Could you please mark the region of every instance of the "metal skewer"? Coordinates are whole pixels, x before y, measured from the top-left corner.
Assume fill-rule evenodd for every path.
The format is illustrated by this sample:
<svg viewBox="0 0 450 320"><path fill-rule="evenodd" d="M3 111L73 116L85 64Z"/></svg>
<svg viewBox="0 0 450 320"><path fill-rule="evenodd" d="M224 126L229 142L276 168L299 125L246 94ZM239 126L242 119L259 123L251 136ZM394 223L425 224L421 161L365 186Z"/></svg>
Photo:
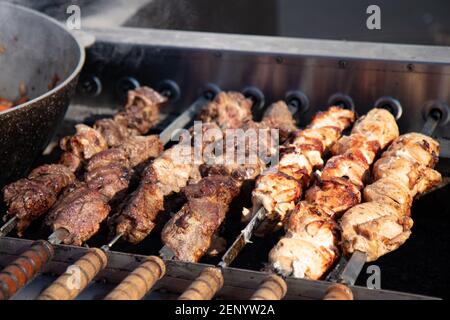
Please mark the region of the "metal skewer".
<svg viewBox="0 0 450 320"><path fill-rule="evenodd" d="M266 211L263 206L259 206L251 219L222 257L217 267L209 267L204 270L179 298L179 300L209 300L213 298L216 292L220 290L223 285L223 277L222 270L231 264L245 246L250 240L254 232L264 219L266 215ZM287 291L287 287L283 279L273 274L268 280L263 290L262 296L268 297L269 295L272 299L283 298ZM298 94L295 94L286 100L289 109L293 114L299 112L305 112L308 107L308 103L303 100L298 98ZM168 246L163 246L163 248L159 251L160 255L166 259L172 259L174 255L173 251ZM208 284L207 290L201 290L205 283Z"/></svg>
<svg viewBox="0 0 450 320"><path fill-rule="evenodd" d="M160 134L160 139L163 145L166 145L171 139L173 135L178 129L183 128L197 115L206 102L205 98L201 97L195 101L192 105L179 116L168 126ZM52 244L61 244L68 235L69 237L69 232L64 228L62 229L57 229L49 236L48 241ZM102 249L106 249L105 252L106 252L121 238L123 234L118 234L113 238L109 244L103 246ZM10 230L15 226L10 226Z"/></svg>
<svg viewBox="0 0 450 320"><path fill-rule="evenodd" d="M59 277L53 285L45 290L38 299L73 299L81 292L94 277L101 270L106 266L108 259L107 253L110 249L122 236L122 234L118 234L107 244L100 249L94 249L74 264L84 270L83 274L87 275L82 286L76 290L68 288L68 290L61 290L69 275L66 273ZM165 271L165 264L159 257L149 257L149 260L144 263L148 264L140 270L136 269L129 277L138 276L141 280L146 277L148 278L149 287L153 286L154 282L164 275ZM127 296L132 291L135 298L141 296L147 292L141 288L133 290L127 291L120 286L127 288L129 282L120 284L112 294L107 296L111 299L118 296L124 298L124 294ZM195 103L176 120L176 124L186 124L190 122L199 109L199 103ZM168 142L174 130L179 128L170 125L161 135L162 139L164 143ZM87 270L83 269L83 265L87 260L90 266L95 266L95 270L89 274ZM152 270L149 274L149 270Z"/></svg>
<svg viewBox="0 0 450 320"><path fill-rule="evenodd" d="M260 205L256 210L256 212L246 226L232 244L222 257L221 262L218 264L222 267L226 267L230 265L238 255L247 243L251 243L250 239L257 228L263 221L266 215L266 209ZM345 108L350 107L342 101L337 102L332 104ZM293 107L298 108L298 104L294 103Z"/></svg>
<svg viewBox="0 0 450 320"><path fill-rule="evenodd" d="M82 270L84 275L82 284L77 288L67 288L67 281L71 274L67 272L62 275L37 298L43 300L70 300L75 298L94 278L99 272L105 268L109 260L108 253L114 244L118 242L122 237L123 233L115 235L110 242L104 245L100 248L91 248L90 251L73 264ZM186 110L173 121L166 129L161 132L160 137L161 142L166 145L171 139L176 130L183 128L193 120L209 99L200 97ZM141 280L145 279L149 286L155 282L165 274L165 263L159 258L154 256L150 256L145 263L128 277L138 276ZM122 298L128 298L123 296L124 292L133 292L137 297L147 292L140 286L134 288L135 290L128 288L130 290L119 290L120 293L114 291L114 297L120 296ZM59 242L63 236L58 229L51 236L54 241ZM122 285L128 287L129 283Z"/></svg>
<svg viewBox="0 0 450 320"><path fill-rule="evenodd" d="M6 236L7 234L13 230L17 223L17 216L15 216L11 218L0 228L0 237Z"/></svg>
<svg viewBox="0 0 450 320"><path fill-rule="evenodd" d="M253 232L260 224L264 219L266 212L265 208L261 206L259 208L243 230L241 232L230 247L225 253L222 257L221 261L219 264L222 268L227 267L231 264L238 255L241 250L243 249L246 244L251 242L250 240L252 236Z"/></svg>
<svg viewBox="0 0 450 320"><path fill-rule="evenodd" d="M421 131L424 135L432 136L434 132L438 126L442 118L442 113L437 109L432 109L429 114L423 127Z"/></svg>
<svg viewBox="0 0 450 320"><path fill-rule="evenodd" d="M70 233L67 229L63 228L59 228L56 230L49 236L47 241L52 244L55 245L61 244L70 234Z"/></svg>

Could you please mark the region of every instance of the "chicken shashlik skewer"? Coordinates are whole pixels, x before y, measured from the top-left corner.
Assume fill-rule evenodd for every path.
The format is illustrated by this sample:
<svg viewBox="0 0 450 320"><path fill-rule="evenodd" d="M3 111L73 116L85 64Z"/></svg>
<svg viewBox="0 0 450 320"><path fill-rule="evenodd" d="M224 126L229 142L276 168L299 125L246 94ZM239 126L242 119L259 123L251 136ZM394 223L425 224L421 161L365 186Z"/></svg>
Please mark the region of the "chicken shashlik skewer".
<svg viewBox="0 0 450 320"><path fill-rule="evenodd" d="M71 244L80 245L93 234L97 232L100 226L98 220L106 217L109 213L111 200L120 198L128 187L133 173L133 169L143 162L160 154L162 150L162 145L156 136L132 136L124 144L101 152L92 157L87 164L84 182L77 182L68 188L54 207L47 215L47 219L52 219L54 225L63 227L58 227L58 232L49 237L48 242L40 241L13 263L0 272L0 285L9 285L8 280L21 279L14 287L6 286L9 291L4 290L0 296L0 299L6 299L29 280L43 267L44 262L42 256L42 252L46 252L46 260L50 260L53 254L52 244L57 240L61 240ZM29 265L34 266L32 269L20 267ZM34 262L40 258L40 265ZM39 257L31 258L34 253ZM18 273L20 277L12 277ZM28 273L23 273L25 269Z"/></svg>
<svg viewBox="0 0 450 320"><path fill-rule="evenodd" d="M77 208L81 210L86 214L93 214L97 216L102 216L101 212L109 211L109 207L105 202L105 197L97 191L84 187L78 189L78 196L80 196L85 200L82 200L69 194L69 198L63 201L66 205L60 204L60 209L54 209L65 213L64 217L59 214L54 216L60 216L57 221L73 226L74 227L56 229L54 233L49 237L49 241L38 241L33 245L31 249L22 254L18 259L5 269L8 273L2 271L0 274L0 281L8 291L1 296L0 299L7 299L30 280L42 269L43 265L53 257L53 244L61 243L66 237L80 241L94 232L96 227L99 223L90 223L86 221L90 227L86 229L83 225L76 227L76 221L83 223L83 220L76 217L73 213L78 213ZM104 171L105 167L108 169L110 159L114 162L121 159L120 152L107 150L105 156L100 156L95 159L91 159L91 184L97 182L99 186L104 185L104 178L108 176L108 170ZM206 99L200 98L178 118L172 122L177 124L182 128L190 122L186 115L192 115L204 105ZM123 149L138 159L148 152L131 148L132 144ZM157 141L159 146L161 142L167 143L171 136L167 131L163 131L161 137L165 141ZM123 177L115 175L116 181L116 185L120 186L123 182ZM88 210L88 207L94 210L96 206L101 209L99 213ZM171 126L167 130L174 132L177 127ZM106 189L109 192L114 191L105 183ZM28 274L22 274L22 270L29 270ZM84 208L83 203L90 204ZM70 229L72 235L66 230ZM146 137L141 137L141 139L146 139ZM116 167L118 163L112 166Z"/></svg>
<svg viewBox="0 0 450 320"><path fill-rule="evenodd" d="M441 182L441 175L433 169L438 160L439 152L439 145L437 141L425 135L417 133L409 133L398 137L375 164L373 171L373 183L364 188L363 197L365 202L350 209L342 216L339 223L341 231L341 244L344 256L352 256L343 271L349 269L356 270L352 275L339 274L340 280L338 284L330 287L324 299L352 299L351 290L346 286L354 284L364 263L376 260L381 256L397 249L410 237L413 223L410 214L413 198L426 192Z"/></svg>
<svg viewBox="0 0 450 320"><path fill-rule="evenodd" d="M398 134L398 128L394 118L388 111L381 109L374 109L365 116L360 118L353 127L351 135L343 137L330 148L334 156L328 160L320 176L315 183L306 193L305 200L298 203L284 222L286 233L269 253L269 262L273 269L285 276L319 279L334 262L338 254L337 243L337 227L334 218L350 207L359 203L361 198L360 191L365 182L370 164L374 161L378 151L386 147ZM265 296L258 290L252 298L261 299ZM267 283L263 283L261 287L266 290ZM277 278L278 282L284 282L281 278ZM268 281L274 281L271 276Z"/></svg>
<svg viewBox="0 0 450 320"><path fill-rule="evenodd" d="M322 155L327 147L332 143L333 139L337 139L345 128L352 124L355 118L355 114L351 111L336 107L330 107L327 111L319 113L313 118L312 122L307 129L294 131L294 139L285 144L282 148L280 160L276 167L271 168L258 178L258 182L265 178L265 174L278 177L282 180L285 178L291 178L284 180L290 182L291 179L299 183L295 186L299 189L307 184L309 180L306 176L312 173L313 168L321 165L321 161ZM191 285L179 299L211 299L220 287L220 282L216 280L222 278L220 268L207 268ZM189 228L185 228L185 232L181 230L175 234L163 235L166 245L170 241L174 248L172 237L177 237L181 239L180 243L184 241L189 243L188 247L180 251L185 252L183 256L177 255L178 259L190 259L197 254L194 249L198 247L188 240L189 234L196 241L201 240L194 236ZM233 244L226 254L228 257L226 261L231 262L241 248ZM305 161L295 161L298 155L301 160L309 158L315 162L310 167L311 172L300 167ZM211 280L208 285L215 290L198 290L207 280ZM333 137L325 137L325 132L333 132ZM206 199L205 207L211 203L211 200ZM222 259L221 268L227 265ZM206 222L196 224L204 226ZM321 140L315 137L321 137L326 139ZM211 220L216 217L212 216L208 220ZM294 196L302 192L295 192ZM185 223L189 226L189 220ZM223 202L222 198L217 199ZM276 168L280 171L275 172ZM316 148L319 144L320 148ZM275 175L279 172L279 176ZM230 203L222 203L227 205Z"/></svg>
<svg viewBox="0 0 450 320"><path fill-rule="evenodd" d="M285 153L286 164L280 164L279 171L285 175L281 177L280 182L289 181L289 176L301 182L300 186L303 188L311 181L312 170L321 168L323 164L322 156L328 152L329 147L333 143L333 139L323 136L324 140L308 137L315 135L314 130L305 130L306 134L302 135L301 131L297 132L293 139L284 147ZM283 217L286 213L286 204L282 202L286 200L292 200L287 206L290 207L301 197L302 193L301 188L300 192L294 191L297 185L293 184L294 189L289 190L289 185L278 189L275 183L272 184L273 189L265 192L265 180L273 179L274 175L267 177L263 177L257 184L253 194L253 201L255 205L252 209L254 213L247 225L238 237L223 256L220 265L223 267L230 265L245 245L249 241L255 230L265 218L267 214L267 208L270 208L270 204L263 205L264 202L272 203L273 208L278 207L278 211ZM343 126L348 127L355 121L355 115L346 110L333 115L334 110L330 110L331 116L334 116L335 120L339 118L337 127ZM318 135L322 131L326 134L327 130L323 131L322 130L319 123L332 125L332 121L322 114L322 117L318 116L309 127L315 128ZM265 233L280 223L272 218L272 222L267 223ZM249 210L244 209L244 220L248 220L249 216ZM270 174L272 170L277 168L272 168L267 171ZM298 175L291 175L296 172ZM309 166L304 164L309 162ZM317 146L322 146L318 149L317 150ZM257 190L258 186L261 190ZM269 199L273 196L273 200Z"/></svg>
<svg viewBox="0 0 450 320"><path fill-rule="evenodd" d="M78 288L68 288L65 286L67 278L71 276L70 273L65 273L56 280L54 284L45 290L37 299L72 299L76 297L95 276L100 271L105 267L108 260L107 252L112 245L125 234L119 232L109 244L104 246L100 249L93 248L91 251L74 264L83 269L88 277L84 277L82 285ZM227 93L222 92L218 94L214 101L210 103L203 109L201 118L205 117L205 114L211 114L220 108L221 112L225 109L229 115L228 119L234 119L235 123L237 118L244 120L251 116L251 108L252 104L249 99L244 98L241 94L231 92ZM176 157L171 159L167 156L175 156L179 155L176 151L178 144L164 152L164 153L145 169L143 175L140 186L149 184L154 182L146 180L149 174L155 167L155 161L160 164L155 168L161 168L161 177L167 178L173 173L170 168L167 168L168 160L173 162L173 164L178 164ZM226 115L222 114L223 119L214 118L215 121L220 121L218 124L210 123L205 127L209 128L214 125L217 128L221 126L226 127L231 122L225 121ZM138 208L144 212L136 210L145 218L145 211L154 207L148 206L148 199L139 197L137 202L144 200L143 205ZM148 262L150 268L160 271L162 262L156 259L151 258ZM190 168L181 168L186 176L185 183L187 183L193 172L192 163ZM143 191L138 187L137 191L133 194L130 201L133 203L134 196ZM135 234L141 237L139 241L143 239L140 228ZM170 182L175 182L177 187L180 184L179 180L167 180ZM151 226L148 232L152 231L151 220L145 227ZM161 136L171 136L164 132ZM163 204L159 211L164 210ZM96 265L96 270L91 267ZM148 198L151 194L145 194ZM156 198L157 204L160 202ZM86 261L90 262L87 266ZM136 240L135 236L132 240ZM134 230L126 229L130 231Z"/></svg>
<svg viewBox="0 0 450 320"><path fill-rule="evenodd" d="M19 236L23 233L30 223L46 213L56 202L62 191L76 180L75 174L85 162L98 153L117 146L134 136L145 133L159 121L160 107L169 100L150 88L143 87L129 91L127 102L124 108L111 119L103 119L96 121L92 128L83 124L76 125L76 134L61 139L60 146L63 152L58 164L43 165L33 170L28 177L10 184L4 188L4 200L9 208L3 220L8 220L0 229L0 236L4 236L15 227Z"/></svg>

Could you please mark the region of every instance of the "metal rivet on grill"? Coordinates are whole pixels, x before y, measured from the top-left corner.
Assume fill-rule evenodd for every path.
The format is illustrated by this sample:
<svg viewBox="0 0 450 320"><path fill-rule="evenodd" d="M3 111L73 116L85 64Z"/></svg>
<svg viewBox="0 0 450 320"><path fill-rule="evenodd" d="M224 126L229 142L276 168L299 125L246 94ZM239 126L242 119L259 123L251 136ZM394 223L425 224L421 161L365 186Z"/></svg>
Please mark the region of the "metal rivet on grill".
<svg viewBox="0 0 450 320"><path fill-rule="evenodd" d="M355 106L353 100L349 95L341 93L336 93L331 96L328 100L328 105L331 106L337 106L354 111L355 110Z"/></svg>
<svg viewBox="0 0 450 320"><path fill-rule="evenodd" d="M412 63L408 64L407 63L407 67L406 65L408 71L412 72L416 69L415 68L414 64L410 64Z"/></svg>
<svg viewBox="0 0 450 320"><path fill-rule="evenodd" d="M118 80L116 84L116 92L118 96L121 100L124 100L129 90L133 90L141 86L138 80L132 77L126 76L128 77L123 77Z"/></svg>
<svg viewBox="0 0 450 320"><path fill-rule="evenodd" d="M431 117L436 121L437 121L439 126L444 126L450 123L450 108L447 103L441 101L435 100L437 101L430 101L426 103L422 113L423 117L425 121L430 117Z"/></svg>
<svg viewBox="0 0 450 320"><path fill-rule="evenodd" d="M162 95L166 97L172 101L176 101L179 99L180 95L180 89L178 85L175 81L169 79L165 79L158 84L157 89Z"/></svg>
<svg viewBox="0 0 450 320"><path fill-rule="evenodd" d="M208 83L201 89L201 93L200 94L206 99L212 101L218 93L222 91L220 87L215 84L212 83Z"/></svg>
<svg viewBox="0 0 450 320"><path fill-rule="evenodd" d="M394 116L397 121L401 118L403 112L402 109L401 103L396 99L392 97L388 96L383 96L385 97L381 97L375 102L374 106L377 108L382 108L387 110Z"/></svg>
<svg viewBox="0 0 450 320"><path fill-rule="evenodd" d="M101 93L102 89L102 85L100 79L97 77L93 75L84 75L80 80L78 87L79 92L83 94L95 96L97 96Z"/></svg>
<svg viewBox="0 0 450 320"><path fill-rule="evenodd" d="M294 90L296 91L290 91L286 93L285 97L285 101L291 113L298 116L307 112L309 108L309 99L306 95L306 94L299 90Z"/></svg>
<svg viewBox="0 0 450 320"><path fill-rule="evenodd" d="M345 60L340 60L338 63L339 68L344 69L346 69L348 65L348 62Z"/></svg>

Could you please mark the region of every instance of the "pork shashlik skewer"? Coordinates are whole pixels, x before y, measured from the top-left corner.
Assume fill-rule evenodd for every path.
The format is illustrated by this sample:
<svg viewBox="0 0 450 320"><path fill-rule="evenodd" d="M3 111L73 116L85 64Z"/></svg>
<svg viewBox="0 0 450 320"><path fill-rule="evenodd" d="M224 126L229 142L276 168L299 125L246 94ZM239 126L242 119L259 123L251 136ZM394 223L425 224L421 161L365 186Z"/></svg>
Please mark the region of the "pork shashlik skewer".
<svg viewBox="0 0 450 320"><path fill-rule="evenodd" d="M268 210L277 211L277 213L272 215L272 222L266 223L266 227L261 230L268 233L270 229L277 228L280 222L275 219L279 219L285 215L287 211L302 195L302 190L311 180L312 170L319 169L323 166L323 155L327 153L329 148L336 140L327 135L328 128L322 128L321 124L325 126L329 125L333 128L339 128L340 132L351 125L355 119L355 114L347 110L343 110L336 112L339 109L330 109L328 114L321 114L315 118L308 129L304 130L304 134L300 129L294 136L293 140L283 147L284 151L278 168L272 168L268 170L268 177L261 177L257 183L253 195L253 201L254 205L252 209L253 216L233 244L223 256L220 265L224 267L230 265L245 245L249 241L255 230L265 218ZM271 173L281 172L279 179L281 183L285 182L285 186L280 188L276 183L276 175ZM300 184L300 191L298 191L298 184L292 183L290 187L287 181L297 180ZM244 220L248 220L250 216L248 210L244 209ZM324 138L322 139L313 138L315 135ZM333 121L337 121L337 125L332 125ZM264 182L273 180L272 184ZM267 185L271 186L272 189L267 189ZM289 187L294 188L289 191Z"/></svg>
<svg viewBox="0 0 450 320"><path fill-rule="evenodd" d="M77 125L75 135L61 139L60 146L63 152L58 164L43 165L33 170L28 177L10 184L4 188L4 199L8 208L7 214L4 216L4 220L8 220L0 229L0 236L6 235L15 227L19 236L23 233L30 223L46 213L56 202L62 191L76 180L75 174L83 164L96 154L109 148L118 146L126 140L133 136L145 133L159 121L160 107L169 100L150 88L142 87L128 92L128 98L125 107L111 119L103 119L96 121L93 127L82 124Z"/></svg>
<svg viewBox="0 0 450 320"><path fill-rule="evenodd" d="M261 168L260 164L253 164L248 166L236 165L217 164L202 169L207 174L198 183L189 185L183 189L188 199L188 202L204 199L206 203L213 196L219 196L222 200L229 199L238 192L238 187L242 180L256 175ZM162 277L164 263L160 258L154 257L150 257L151 260L145 262L128 276L122 283L105 298L110 300L121 299L140 299L151 289L156 281ZM282 137L295 128L294 122L286 104L282 102L278 102L269 107L264 116L262 122L256 123L252 121L248 122L244 125L243 130L251 128L263 129L276 127L280 129ZM226 202L218 206L211 205L208 209L220 215L221 209L226 210ZM214 270L206 275L214 287L221 278L214 275ZM271 137L269 135L267 145L263 143L265 147L270 146ZM153 269L153 274L148 270Z"/></svg>
<svg viewBox="0 0 450 320"><path fill-rule="evenodd" d="M83 277L81 286L77 288L68 288L66 280L71 276L70 273L66 273L61 276L37 298L39 299L74 299L89 283L97 273L105 267L108 260L107 253L112 245L124 235L123 233L118 233L109 244L104 246L100 249L94 248L74 264L86 272L84 274L89 276ZM214 115L214 121L221 121L215 127L228 127L232 121L228 122L223 110L229 114L228 119L232 119L236 123L240 119L245 122L251 115L251 109L252 105L251 101L240 94L232 92L228 93L223 92L218 94L214 101L208 104L202 111L201 118L203 118L207 115L216 114L220 110L221 119ZM167 169L168 160L172 160L175 165L177 158L170 159L168 156L175 156L180 155L175 151L178 145L176 145L165 152L146 168L142 178L140 186L154 183L145 179L151 171L155 168L155 162L160 164L156 168L162 168L161 177L168 178L173 173L170 167ZM149 267L161 272L162 261L157 260L155 256L148 261ZM193 168L191 167L184 170L187 175L184 182L187 183L192 174ZM138 208L142 210L148 210L148 201ZM138 187L137 191L131 198L131 202L136 194L143 191ZM180 182L172 178L169 182L175 182L176 187ZM162 136L170 136L167 132L163 132ZM209 128L215 124L210 123L205 127ZM181 117L186 118L183 114ZM142 198L137 199L142 201ZM149 227L149 224L144 225Z"/></svg>
<svg viewBox="0 0 450 320"><path fill-rule="evenodd" d="M398 134L398 128L394 118L389 112L383 109L373 109L365 116L358 120L352 130L351 135L342 137L331 149L334 156L328 160L320 176L315 183L306 193L305 200L298 203L284 222L286 233L269 253L269 262L274 270L285 276L290 276L313 279L319 279L334 262L338 254L337 243L337 226L334 219L348 208L359 203L361 198L360 191L366 180L370 164L374 161L378 151L386 147ZM263 298L258 289L253 297L258 300ZM278 282L283 282L280 277ZM267 285L263 282L262 287Z"/></svg>
<svg viewBox="0 0 450 320"><path fill-rule="evenodd" d="M84 183L79 181L67 189L47 216L47 219L51 219L56 227L56 233L52 234L47 241L38 241L32 248L21 255L17 260L0 272L0 284L9 290L3 290L0 299L7 299L36 274L43 266L46 261L50 260L53 254L53 243L61 241L72 244L81 245L84 241L97 232L100 226L98 220L106 217L109 213L111 200L119 198L128 188L133 172L133 168L143 162L160 154L162 150L162 145L156 136L134 136L127 139L124 144L101 152L92 157L87 164ZM46 253L43 259L42 252Z"/></svg>
<svg viewBox="0 0 450 320"><path fill-rule="evenodd" d="M213 165L203 165L202 169L204 178L197 184L187 186L184 191L187 201L183 207L165 226L162 232L162 239L166 247L174 254L174 258L185 261L197 261L204 255L211 244L212 239L224 219L232 200L237 196L244 182L253 180L264 170L264 162L257 155L264 155L270 158L276 151L274 147L275 138L269 130L276 129L281 137L286 137L288 133L296 129L292 116L284 102L280 101L271 105L266 112L261 122L249 122L244 125L243 132L254 133L254 139L259 141L252 145L252 141L239 141L247 144L241 147L238 141L231 152L233 157L224 153L231 150L226 150L223 154L215 158ZM237 163L237 158L240 152L249 157L243 164ZM232 162L227 162L226 158L231 158ZM254 159L250 159L251 155L255 155Z"/></svg>
<svg viewBox="0 0 450 320"><path fill-rule="evenodd" d="M147 186L153 188L154 168L159 168L158 176L162 179L173 183L177 186L183 183L187 183L191 178L195 179L197 175L196 168L189 163L187 168L185 162L178 165L177 158L183 151L184 145L177 144L164 152L143 170L138 188L131 196L131 198L119 213L119 218L122 218L128 211L135 212L134 203L134 199L138 197L138 202L142 200L142 196L146 196ZM233 108L234 112L240 108L245 109L245 113L237 116L232 112L229 113L233 117L242 117L242 119L246 119L251 116L251 102L242 95L232 92L228 93L222 92L217 95L214 101L208 103L202 110L210 110L213 112L218 109L217 105L227 108ZM58 230L64 228L64 224L59 223L59 219L63 219L67 222L71 221L73 214L68 212L56 215L58 219L50 219L50 223L53 227L56 236L62 235ZM127 235L126 230L132 229L128 219L124 219L117 223L119 231L117 234ZM174 126L170 126L159 135L167 143L174 132L180 128ZM90 224L99 226L106 218L107 214L90 216L89 221ZM139 202L142 205L141 210L150 210L159 204L158 199L152 198L153 203L145 202ZM191 107L190 109L178 118L181 119L193 118L195 115ZM152 220L143 219L147 217L137 216L141 219L136 224L142 223L147 227L151 226ZM130 239L123 237L133 243L141 241L145 236L140 235L140 239L131 238L135 235L130 235ZM77 221L72 228L68 225L66 229L73 229L75 234L82 229L77 227ZM204 128L217 127L216 123L208 123ZM71 210L67 204L62 204L63 210ZM83 237L85 240L89 239L93 234L92 232ZM85 201L80 201L77 197L73 197L82 205ZM138 233L141 229L134 228L132 230ZM170 167L170 164L177 164L179 167ZM194 103L194 105L198 110L198 103ZM112 217L111 220L116 220L116 217ZM143 193L142 186L146 188ZM179 192L176 188L173 192ZM65 242L67 241L72 242L66 238ZM177 119L175 123L180 123ZM89 209L85 214L89 214ZM141 215L143 211L138 211ZM229 124L222 124L225 126Z"/></svg>
<svg viewBox="0 0 450 320"><path fill-rule="evenodd" d="M330 287L327 292L325 299L352 299L352 293L348 285L353 285L357 278L365 262L375 261L381 256L397 249L410 237L413 223L410 214L413 198L426 192L441 182L441 175L433 169L438 160L439 152L439 145L437 141L425 135L417 133L409 133L398 137L382 156L374 165L373 174L373 183L365 187L363 194L365 202L350 209L342 216L339 223L341 231L341 244L344 256L352 256L341 272L337 274L339 283ZM347 274L349 270L353 270L352 274Z"/></svg>
<svg viewBox="0 0 450 320"><path fill-rule="evenodd" d="M29 250L25 252L9 266L0 273L0 282L6 289L0 297L0 299L7 299L13 295L18 289L22 287L37 274L48 261L52 258L54 253L53 244L61 243L65 238L71 235L65 228L59 228L49 237L49 241L39 240ZM99 193L88 188L78 188L78 193L90 207L91 209L100 208L101 212L108 211L109 207L105 202L105 197ZM83 209L85 213L93 213L83 208L83 201L72 196L65 201L67 207L62 206L56 210L64 211L67 215L67 222L72 224L76 221L76 217L71 218L71 213L76 212L75 208ZM194 115L205 103L205 98L200 98L179 117L173 122L181 128L188 124L192 118L188 119L187 115ZM102 168L108 168L108 163L103 160L117 160L121 159L112 153L105 157L99 156L98 159L91 162L91 172L102 171ZM96 223L92 223L88 229L79 228L80 235L73 235L69 238L79 241L87 236L85 233L90 234L95 230ZM157 141L159 145L167 143L171 136L167 131L163 131L161 135L161 141ZM136 159L147 153L144 151L128 150L129 146L124 149L129 151ZM98 182L103 186L103 174L97 175L93 174L91 182ZM173 133L178 128L169 125L168 129ZM70 228L72 233L76 233L77 229L76 227ZM121 184L122 177L115 182ZM23 274L23 270L27 270L28 274ZM140 138L145 139L145 137Z"/></svg>
<svg viewBox="0 0 450 320"><path fill-rule="evenodd" d="M114 290L105 299L138 299L147 293L158 279L164 275L165 269L165 264L159 257L152 256L134 271ZM285 116L289 113L285 104L279 103L271 107L266 114L265 125L277 125L273 120ZM204 184L213 183L220 184L226 180L222 179L218 178L213 180L215 181L203 180ZM120 237L120 233L107 246L103 247L103 251L106 252L111 246ZM293 127L293 121L292 119L285 125ZM230 183L223 185L222 191L226 193L226 185L230 186ZM198 191L198 183L192 188ZM237 114L231 110L229 110L230 115ZM248 122L248 118L241 123ZM225 166L220 168L226 170ZM227 121L227 126L229 125Z"/></svg>
<svg viewBox="0 0 450 320"><path fill-rule="evenodd" d="M342 131L354 121L355 114L351 111L336 107L330 107L328 111L322 112L316 115L307 129L295 131L294 139L286 144L281 151L280 161L275 168L271 168L264 173L282 179L289 178L297 182L297 190L307 184L309 180L306 176L312 173L313 167L319 167L322 163L321 157L325 150L333 141L339 137ZM179 299L211 299L214 295L221 287L219 279L223 280L220 268L208 268L197 278L182 295ZM195 250L198 246L193 245L193 241L188 241L189 235L196 241L202 240L197 236L193 235L201 232L191 232L197 230L188 226L193 223L186 220L187 228L183 228L176 233L173 232L165 236L165 243L171 243L171 247L175 248L172 238L177 237L181 239L179 243L186 241L190 245L179 251L184 252L182 256L178 255L177 259L191 259L195 257L194 261L198 260L198 254ZM221 267L228 266L227 262L231 262L243 246L240 242L235 242L225 255L227 263L222 259ZM314 165L310 165L309 170L302 170L302 165L307 157L314 161ZM200 290L209 279L209 290ZM245 245L245 237L249 235L245 231L241 235ZM211 200L206 199L205 208L209 208ZM266 178L264 174L258 177L257 186L260 180ZM327 137L326 132L333 132L333 137ZM202 216L210 220L216 217L204 215ZM206 222L199 221L196 225L203 226ZM255 224L251 222L249 226L251 229ZM301 192L293 192L295 196ZM219 202L225 199L218 198ZM276 187L272 185L274 191ZM322 141L319 137L324 138ZM298 161L299 157L302 161ZM278 172L274 171L278 168ZM279 176L275 175L279 172Z"/></svg>

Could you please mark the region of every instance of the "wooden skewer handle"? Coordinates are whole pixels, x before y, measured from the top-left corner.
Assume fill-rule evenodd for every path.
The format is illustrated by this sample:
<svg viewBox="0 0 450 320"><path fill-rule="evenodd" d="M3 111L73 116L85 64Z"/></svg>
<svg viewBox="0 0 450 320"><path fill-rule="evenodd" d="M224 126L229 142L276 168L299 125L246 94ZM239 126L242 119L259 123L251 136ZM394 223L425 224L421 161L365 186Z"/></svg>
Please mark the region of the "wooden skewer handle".
<svg viewBox="0 0 450 320"><path fill-rule="evenodd" d="M285 281L280 277L276 275L271 275L266 279L265 279L251 298L251 300L279 300L283 299L286 294L287 290L287 285Z"/></svg>
<svg viewBox="0 0 450 320"><path fill-rule="evenodd" d="M352 300L354 299L353 294L350 288L347 286L343 284L334 284L327 289L326 294L324 298L324 300Z"/></svg>
<svg viewBox="0 0 450 320"><path fill-rule="evenodd" d="M58 278L52 285L42 292L40 296L36 299L41 300L74 300L87 286L95 277L98 273L106 267L108 259L107 254L102 250L97 248L93 248L74 264L68 267L65 273Z"/></svg>
<svg viewBox="0 0 450 320"><path fill-rule="evenodd" d="M165 264L161 258L155 256L151 256L129 275L112 291L105 297L105 300L140 300L148 293L157 281L163 277L166 271Z"/></svg>
<svg viewBox="0 0 450 320"><path fill-rule="evenodd" d="M186 290L178 299L181 300L211 300L218 291L222 288L224 281L222 273L220 269L221 268L209 267L204 269L194 282L193 281Z"/></svg>
<svg viewBox="0 0 450 320"><path fill-rule="evenodd" d="M19 289L23 287L38 273L39 273L47 262L52 259L54 252L53 246L48 241L40 240L34 243L29 250L23 253L14 261L0 272L0 300L6 300L13 296Z"/></svg>

